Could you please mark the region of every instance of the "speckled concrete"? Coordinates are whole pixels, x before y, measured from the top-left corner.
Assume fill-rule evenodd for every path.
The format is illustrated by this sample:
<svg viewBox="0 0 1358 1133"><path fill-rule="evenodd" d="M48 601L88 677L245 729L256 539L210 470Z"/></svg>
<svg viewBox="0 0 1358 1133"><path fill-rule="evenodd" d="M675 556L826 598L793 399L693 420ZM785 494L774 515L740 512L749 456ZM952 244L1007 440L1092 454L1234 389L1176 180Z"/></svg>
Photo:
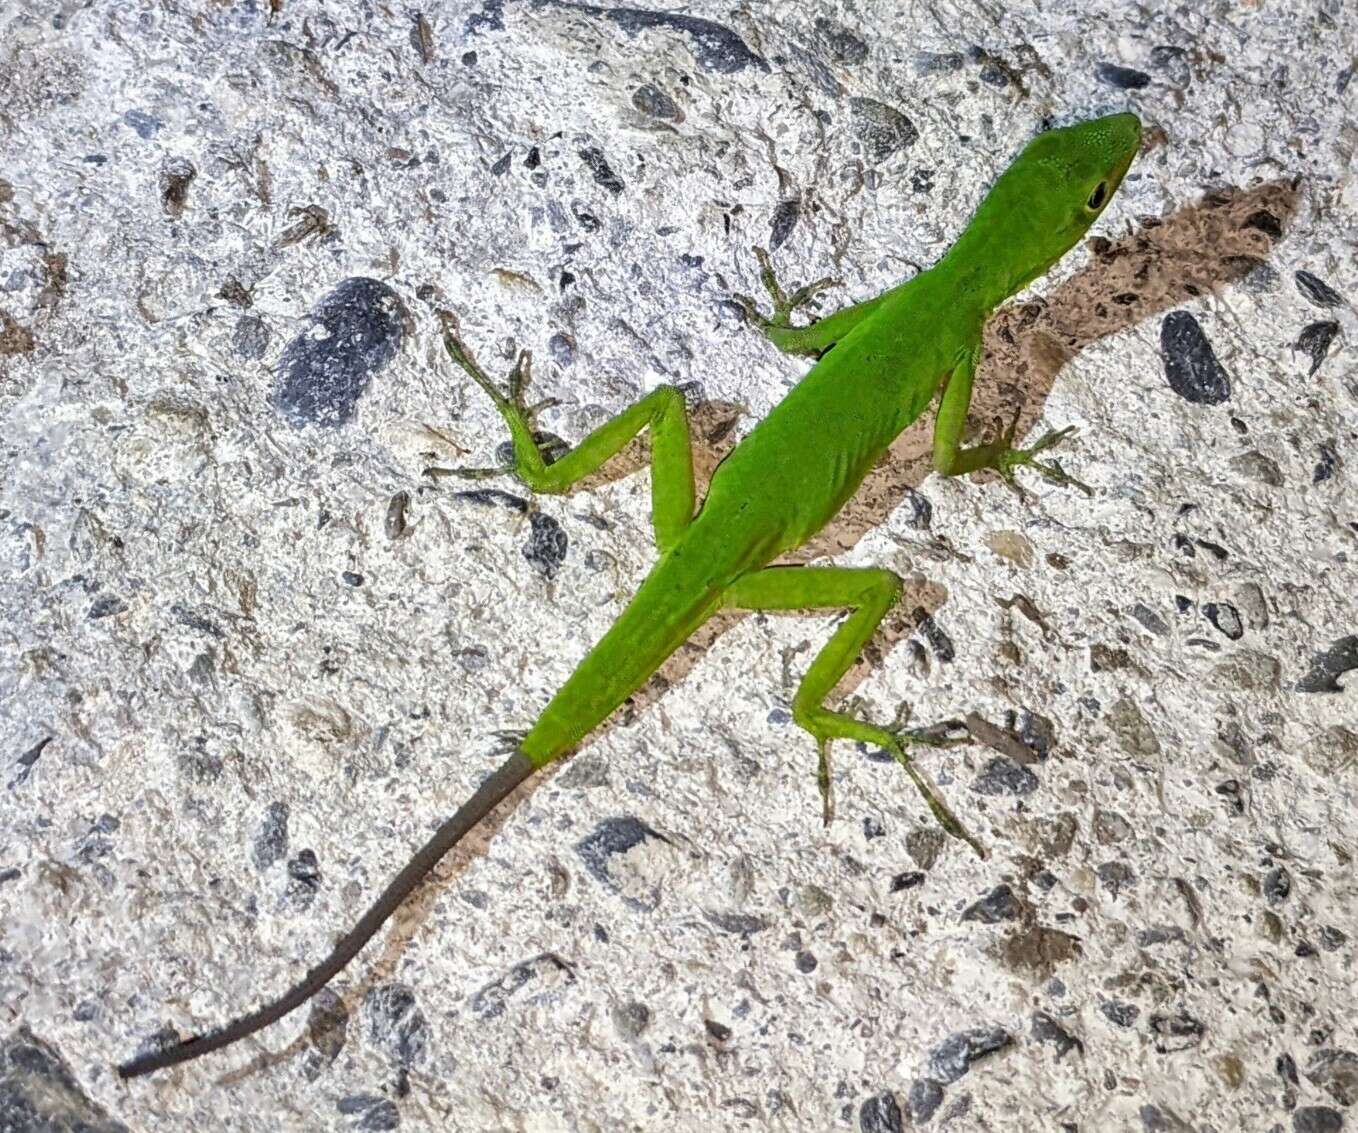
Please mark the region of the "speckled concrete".
<svg viewBox="0 0 1358 1133"><path fill-rule="evenodd" d="M691 3L677 13L505 0L478 5L19 3L0 11L0 603L0 1126L7 1130L859 1130L1298 1131L1358 1128L1355 836L1358 786L1358 478L1353 298L1358 297L1354 7L1335 1L1231 5ZM869 295L937 258L993 176L1041 125L1128 107L1147 122L1149 145L1095 234L994 329L976 425L1022 401L1025 427L1081 426L1062 459L1095 499L1036 483L1026 503L992 480L927 476L918 430L818 553L895 568L911 591L850 690L870 716L970 720L974 744L921 756L936 784L992 853L984 862L937 832L897 767L843 744L834 765L838 820L821 829L812 744L788 720L790 693L828 619L751 617L722 623L556 775L523 794L316 1003L238 1049L126 1085L110 1064L171 1035L213 1025L291 984L485 772L607 625L652 559L646 475L616 476L568 499L466 494L427 467L493 463L503 428L442 352L434 309L448 308L489 370L531 346L548 430L570 440L661 382L679 383L697 409L706 466L804 372L743 325L727 294L757 289L751 244L769 244L786 279L841 276L831 304Z"/></svg>

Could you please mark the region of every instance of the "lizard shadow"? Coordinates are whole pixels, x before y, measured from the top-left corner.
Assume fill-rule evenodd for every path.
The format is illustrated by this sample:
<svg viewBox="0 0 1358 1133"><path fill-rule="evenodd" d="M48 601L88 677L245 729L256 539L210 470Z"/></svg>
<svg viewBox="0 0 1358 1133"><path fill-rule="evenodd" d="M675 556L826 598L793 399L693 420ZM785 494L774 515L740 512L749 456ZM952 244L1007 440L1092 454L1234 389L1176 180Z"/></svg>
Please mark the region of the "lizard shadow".
<svg viewBox="0 0 1358 1133"><path fill-rule="evenodd" d="M1297 209L1297 182L1278 180L1251 187L1215 189L1197 202L1163 218L1141 218L1137 227L1121 239L1091 238L1089 263L1042 298L1005 306L988 322L984 357L968 419L970 434L997 418L1007 420L1021 407L1018 436L1031 428L1062 367L1089 345L1232 282L1267 286L1272 273L1263 261ZM887 455L829 527L785 561L795 563L841 554L882 523L931 472L931 414L926 414L899 437ZM562 760L523 784L457 846L395 915L379 954L341 998L349 1011L370 991L392 977L410 940L423 928L445 887L482 855L517 807L567 765ZM905 596L837 687L841 695L850 694L879 661L947 601L946 589L917 575L907 578ZM704 625L594 736L625 727L686 676L715 642L746 615L740 611L721 612ZM692 413L695 472L704 487L718 463L734 446L741 405L709 400ZM645 466L643 442L637 441L581 484L581 490L627 476ZM223 1080L230 1081L296 1056L311 1045L309 1030L280 1052L261 1055ZM807 739L808 784L814 768L814 745ZM920 649L915 663L928 665L928 654ZM826 611L806 615L825 620Z"/></svg>

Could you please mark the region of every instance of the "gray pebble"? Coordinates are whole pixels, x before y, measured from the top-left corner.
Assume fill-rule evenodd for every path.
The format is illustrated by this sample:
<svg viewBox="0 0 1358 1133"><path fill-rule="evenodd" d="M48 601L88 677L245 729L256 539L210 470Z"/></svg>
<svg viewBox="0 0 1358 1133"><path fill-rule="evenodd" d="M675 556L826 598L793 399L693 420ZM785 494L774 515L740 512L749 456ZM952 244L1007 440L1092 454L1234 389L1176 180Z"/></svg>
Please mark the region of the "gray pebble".
<svg viewBox="0 0 1358 1133"><path fill-rule="evenodd" d="M600 148L588 147L579 151L579 156L589 169L595 182L614 195L621 194L625 187L624 182L613 170Z"/></svg>
<svg viewBox="0 0 1358 1133"><path fill-rule="evenodd" d="M679 108L671 97L650 83L646 83L633 90L631 98L632 105L640 112L654 118L672 121L676 121L681 117Z"/></svg>
<svg viewBox="0 0 1358 1133"><path fill-rule="evenodd" d="M128 1133L127 1126L109 1116L84 1093L73 1070L56 1048L34 1035L25 1024L21 1024L0 1043L0 1129L7 1133ZM174 1032L161 1032L152 1038L152 1050L178 1041Z"/></svg>
<svg viewBox="0 0 1358 1133"><path fill-rule="evenodd" d="M1334 1109L1326 1106L1305 1106L1294 1110L1292 1117L1294 1133L1341 1133L1344 1127L1344 1121L1342 1115Z"/></svg>
<svg viewBox="0 0 1358 1133"><path fill-rule="evenodd" d="M1321 947L1328 952L1336 952L1348 942L1348 936L1344 931L1332 925L1321 926L1320 933Z"/></svg>
<svg viewBox="0 0 1358 1133"><path fill-rule="evenodd" d="M1257 650L1243 649L1216 665L1212 671L1214 680L1218 686L1249 692L1278 691L1281 681L1281 665L1275 657Z"/></svg>
<svg viewBox="0 0 1358 1133"><path fill-rule="evenodd" d="M1318 459L1313 471L1312 484L1317 485L1332 479L1339 466L1339 459L1337 451L1333 444L1328 442L1323 442L1318 447Z"/></svg>
<svg viewBox="0 0 1358 1133"><path fill-rule="evenodd" d="M1231 458L1228 463L1229 467L1249 479L1271 487L1283 487L1284 481L1281 470L1276 462L1258 451L1250 451ZM1202 546L1204 541L1198 540L1198 545Z"/></svg>
<svg viewBox="0 0 1358 1133"><path fill-rule="evenodd" d="M1338 693L1344 690L1337 678L1345 673L1358 668L1358 636L1347 636L1335 640L1325 649L1313 655L1308 671L1297 684L1298 691L1312 693Z"/></svg>
<svg viewBox="0 0 1358 1133"><path fill-rule="evenodd" d="M1022 912L1022 906L1008 884L1000 884L984 897L967 907L961 917L962 921L973 921L986 924L994 924L1003 921L1018 919Z"/></svg>
<svg viewBox="0 0 1358 1133"><path fill-rule="evenodd" d="M626 853L649 839L666 840L642 821L632 816L621 816L604 820L585 838L576 844L575 850L591 876L615 892L622 893L622 887L610 872L612 858ZM653 886L644 900L630 895L624 899L635 908L654 909L659 901L659 889Z"/></svg>
<svg viewBox="0 0 1358 1133"><path fill-rule="evenodd" d="M285 894L285 899L297 909L306 909L313 903L322 881L317 855L310 849L304 849L288 862L287 868L290 879Z"/></svg>
<svg viewBox="0 0 1358 1133"><path fill-rule="evenodd" d="M1344 1049L1324 1048L1314 1052L1308 1061L1306 1075L1309 1080L1327 1093L1342 1106L1348 1107L1358 1103L1358 1054Z"/></svg>
<svg viewBox="0 0 1358 1133"><path fill-rule="evenodd" d="M96 620L121 614L127 611L128 607L125 601L116 595L106 594L96 598L91 605L86 615L88 620Z"/></svg>
<svg viewBox="0 0 1358 1133"><path fill-rule="evenodd" d="M1230 379L1218 361L1211 345L1197 319L1187 311L1172 311L1162 321L1160 340L1161 356L1168 382L1172 390L1185 399L1196 404L1213 405L1226 401L1231 395Z"/></svg>
<svg viewBox="0 0 1358 1133"><path fill-rule="evenodd" d="M911 858L921 870L929 870L936 861L946 842L946 836L941 830L931 827L913 831L906 836L906 849Z"/></svg>
<svg viewBox="0 0 1358 1133"><path fill-rule="evenodd" d="M1310 272L1300 270L1295 273L1295 280L1301 294L1316 306L1328 308L1344 305L1344 299L1328 284Z"/></svg>
<svg viewBox="0 0 1358 1133"><path fill-rule="evenodd" d="M366 1022L369 1041L402 1066L411 1066L421 1057L431 1039L427 1021L417 1005L413 991L402 984L385 984L371 989L363 999L362 1009Z"/></svg>
<svg viewBox="0 0 1358 1133"><path fill-rule="evenodd" d="M1056 1049L1056 1057L1058 1061L1071 1051L1083 1054L1084 1044L1063 1027L1054 1017L1043 1010L1033 1012L1031 1034L1036 1041L1053 1045Z"/></svg>
<svg viewBox="0 0 1358 1133"><path fill-rule="evenodd" d="M1122 90L1139 90L1149 85L1152 76L1142 71L1110 63L1100 63L1096 70L1098 78L1106 84Z"/></svg>
<svg viewBox="0 0 1358 1133"><path fill-rule="evenodd" d="M791 198L779 202L775 209L771 222L771 228L769 240L769 251L776 251L784 244L794 229L801 214L801 202L799 198Z"/></svg>
<svg viewBox="0 0 1358 1133"><path fill-rule="evenodd" d="M928 51L918 51L912 57L912 65L918 75L934 75L952 73L962 70L966 64L966 57L960 52L939 53Z"/></svg>
<svg viewBox="0 0 1358 1133"><path fill-rule="evenodd" d="M861 1106L859 1112L859 1133L902 1133L902 1115L894 1094L888 1090L869 1098Z"/></svg>
<svg viewBox="0 0 1358 1133"><path fill-rule="evenodd" d="M911 1083L907 1095L907 1108L912 1124L922 1125L928 1122L944 1100L944 1090L940 1084L929 1079L917 1079Z"/></svg>
<svg viewBox="0 0 1358 1133"><path fill-rule="evenodd" d="M1196 1133L1195 1129L1171 1112L1166 1112L1155 1106L1147 1104L1142 1106L1139 1111L1144 1133Z"/></svg>
<svg viewBox="0 0 1358 1133"><path fill-rule="evenodd" d="M1136 941L1139 947L1147 947L1167 943L1183 943L1186 939L1185 933L1180 927L1172 925L1159 925L1145 929L1139 930L1136 936Z"/></svg>
<svg viewBox="0 0 1358 1133"><path fill-rule="evenodd" d="M1168 634L1169 628L1166 622L1155 612L1143 604L1138 603L1131 608L1129 612L1146 630L1159 636L1164 636Z"/></svg>
<svg viewBox="0 0 1358 1133"><path fill-rule="evenodd" d="M1132 835L1132 826L1117 812L1100 808L1095 813L1092 824L1093 833L1099 842L1106 845L1116 844L1125 840Z"/></svg>
<svg viewBox="0 0 1358 1133"><path fill-rule="evenodd" d="M340 995L328 987L320 990L312 1000L307 1025L307 1039L316 1056L318 1070L331 1063L336 1059L346 1043L349 1014Z"/></svg>
<svg viewBox="0 0 1358 1133"><path fill-rule="evenodd" d="M398 1128L400 1124L399 1111L393 1102L378 1095L370 1094L360 1094L342 1098L337 1103L337 1108L340 1113L357 1118L356 1123L351 1127L369 1133L384 1133Z"/></svg>
<svg viewBox="0 0 1358 1133"><path fill-rule="evenodd" d="M1217 630L1230 640L1238 640L1243 636L1244 628L1239 612L1233 604L1209 602L1202 607L1208 619Z"/></svg>
<svg viewBox="0 0 1358 1133"><path fill-rule="evenodd" d="M689 47L701 69L723 74L730 74L752 67L766 72L770 69L767 61L753 51L736 32L722 24L704 18L632 7L607 7L580 4L571 6L577 11L606 18L633 37L643 31L660 29L685 33L689 38Z"/></svg>
<svg viewBox="0 0 1358 1133"><path fill-rule="evenodd" d="M650 1025L652 1014L648 1006L636 1001L611 1008L610 1014L615 1028L621 1036L629 1040L639 1038Z"/></svg>
<svg viewBox="0 0 1358 1133"><path fill-rule="evenodd" d="M237 355L248 360L257 360L263 357L271 339L271 330L261 317L253 315L245 315L238 320L232 335L232 348Z"/></svg>
<svg viewBox="0 0 1358 1133"><path fill-rule="evenodd" d="M384 283L367 277L352 277L342 281L316 304L308 325L285 348L279 362L272 403L287 422L298 429L309 424L329 429L348 423L374 375L394 358L403 343L405 311L398 295Z"/></svg>
<svg viewBox="0 0 1358 1133"><path fill-rule="evenodd" d="M971 786L971 790L984 795L996 796L1005 794L1023 796L1031 794L1039 785L1039 781L1032 771L1003 756L996 756L991 759Z"/></svg>
<svg viewBox="0 0 1358 1133"><path fill-rule="evenodd" d="M864 97L852 97L850 101L850 111L854 132L863 143L871 160L879 162L908 149L919 139L918 130L907 116L898 110L876 100Z"/></svg>
<svg viewBox="0 0 1358 1133"><path fill-rule="evenodd" d="M955 1082L967 1073L975 1061L1010 1046L1013 1042L1012 1036L1001 1027L967 1029L951 1036L931 1052L929 1058L929 1072L932 1079L945 1085Z"/></svg>
<svg viewBox="0 0 1358 1133"><path fill-rule="evenodd" d="M136 109L128 109L123 116L123 122L130 127L144 140L152 140L162 127L163 123L159 118L152 114Z"/></svg>
<svg viewBox="0 0 1358 1133"><path fill-rule="evenodd" d="M838 64L848 66L860 64L868 58L868 48L866 43L850 29L837 21L822 16L815 19L816 38L824 51Z"/></svg>
<svg viewBox="0 0 1358 1133"><path fill-rule="evenodd" d="M1191 71L1185 49L1171 45L1156 45L1150 52L1150 65L1162 73L1171 85L1181 88L1187 86L1191 81Z"/></svg>
<svg viewBox="0 0 1358 1133"><path fill-rule="evenodd" d="M574 342L570 335L558 331L548 340L548 350L554 362L563 368L567 368L574 364L576 357L576 351Z"/></svg>
<svg viewBox="0 0 1358 1133"><path fill-rule="evenodd" d="M286 856L288 844L288 824L290 809L286 802L274 802L269 805L259 832L254 840L252 856L257 869L263 870Z"/></svg>
<svg viewBox="0 0 1358 1133"><path fill-rule="evenodd" d="M523 556L544 579L554 578L568 553L569 542L565 532L555 518L539 511L533 511L530 515L530 534L527 542L522 549Z"/></svg>
<svg viewBox="0 0 1358 1133"><path fill-rule="evenodd" d="M1307 377L1314 377L1321 365L1327 357L1333 342L1340 332L1340 323L1332 320L1312 322L1301 331L1292 349L1310 356L1311 364Z"/></svg>
<svg viewBox="0 0 1358 1133"><path fill-rule="evenodd" d="M1269 904L1275 906L1282 904L1290 896L1292 889L1292 882L1290 873L1285 867L1279 866L1271 870L1265 877L1263 884L1263 891Z"/></svg>
<svg viewBox="0 0 1358 1133"><path fill-rule="evenodd" d="M1140 1014L1140 1009L1137 1005L1114 1000L1106 1000L1099 1003L1099 1008L1102 1014L1113 1024L1122 1028L1129 1028L1133 1026Z"/></svg>
<svg viewBox="0 0 1358 1133"><path fill-rule="evenodd" d="M706 911L703 918L725 933L741 936L749 936L765 930L770 926L766 919L748 914Z"/></svg>
<svg viewBox="0 0 1358 1133"><path fill-rule="evenodd" d="M1151 1016L1150 1023L1155 1048L1160 1054L1192 1049L1201 1043L1206 1031L1205 1024L1183 1012L1171 1015L1158 1013Z"/></svg>

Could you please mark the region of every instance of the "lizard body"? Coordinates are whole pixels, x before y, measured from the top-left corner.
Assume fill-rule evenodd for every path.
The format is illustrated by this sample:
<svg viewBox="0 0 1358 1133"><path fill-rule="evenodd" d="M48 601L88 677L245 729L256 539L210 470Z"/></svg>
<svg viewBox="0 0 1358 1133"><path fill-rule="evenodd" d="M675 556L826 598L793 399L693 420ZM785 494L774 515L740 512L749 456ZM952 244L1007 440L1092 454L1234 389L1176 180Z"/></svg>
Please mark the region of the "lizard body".
<svg viewBox="0 0 1358 1133"><path fill-rule="evenodd" d="M515 474L535 492L565 492L649 428L652 454L652 519L661 556L619 617L550 701L509 759L420 850L325 961L283 997L219 1030L131 1060L118 1068L125 1079L193 1058L251 1034L307 1000L352 958L443 855L524 779L572 750L631 696L698 627L720 609L848 609L850 613L811 664L793 701L793 719L815 738L820 752L819 781L829 821L828 744L835 739L859 740L884 748L901 763L944 828L982 852L916 770L903 740L926 742L827 708L824 703L901 593L901 579L886 569L772 565L829 524L897 436L939 399L934 436L934 467L949 476L991 467L1013 485L1015 469L1028 466L1055 483L1080 486L1055 463L1034 459L1070 431L1050 432L1027 450L1012 447L1013 427L997 440L963 449L961 442L985 321L996 307L1042 274L1076 244L1116 191L1140 144L1140 123L1133 114L1116 114L1038 135L995 183L950 251L935 266L887 292L797 328L788 316L829 280L784 295L761 252L762 276L775 301L774 317L765 319L745 297L735 298L778 349L819 359L807 374L716 468L701 507L697 508L683 395L670 386L655 390L549 465L539 449L522 396L530 359L521 353L504 395L480 368L460 339L452 315L440 312L449 356L489 394L511 431Z"/></svg>

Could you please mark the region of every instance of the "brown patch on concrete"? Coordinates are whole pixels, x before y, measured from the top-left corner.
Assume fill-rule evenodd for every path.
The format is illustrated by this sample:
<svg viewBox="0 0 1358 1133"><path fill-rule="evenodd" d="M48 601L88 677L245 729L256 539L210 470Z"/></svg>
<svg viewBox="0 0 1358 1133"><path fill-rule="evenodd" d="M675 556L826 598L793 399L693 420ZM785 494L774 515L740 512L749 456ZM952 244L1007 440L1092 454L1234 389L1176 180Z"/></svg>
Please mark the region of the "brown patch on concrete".
<svg viewBox="0 0 1358 1133"><path fill-rule="evenodd" d="M1000 956L1003 963L1013 971L1033 974L1042 979L1050 978L1058 964L1072 960L1080 954L1080 942L1078 938L1062 931L1031 923L1022 929L1006 937L1001 946Z"/></svg>
<svg viewBox="0 0 1358 1133"><path fill-rule="evenodd" d="M14 355L31 353L34 348L35 342L32 332L19 324L5 310L0 310L0 355Z"/></svg>
<svg viewBox="0 0 1358 1133"><path fill-rule="evenodd" d="M33 247L41 261L45 277L42 287L33 303L34 326L40 326L51 317L68 286L67 258L65 254L53 251L32 223L22 219L0 222L0 239L11 248L28 245ZM10 311L0 310L0 357L31 354L38 343L32 326L21 324ZM13 191L7 182L0 182L0 204L12 203Z"/></svg>

